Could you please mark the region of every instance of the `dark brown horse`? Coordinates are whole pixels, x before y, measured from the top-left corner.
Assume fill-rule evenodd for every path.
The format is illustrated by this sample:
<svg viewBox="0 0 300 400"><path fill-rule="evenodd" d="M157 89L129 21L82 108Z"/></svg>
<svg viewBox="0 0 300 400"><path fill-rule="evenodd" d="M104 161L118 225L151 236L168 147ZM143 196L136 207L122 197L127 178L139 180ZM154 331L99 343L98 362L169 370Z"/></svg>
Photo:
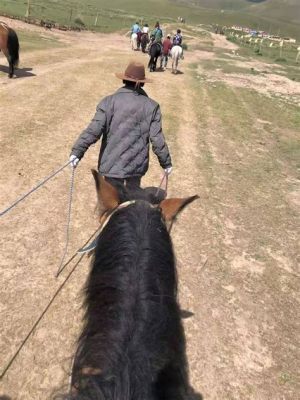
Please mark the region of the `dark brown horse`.
<svg viewBox="0 0 300 400"><path fill-rule="evenodd" d="M146 49L147 45L150 41L148 33L142 33L140 41L141 43L141 48L143 53L147 52L146 51Z"/></svg>
<svg viewBox="0 0 300 400"><path fill-rule="evenodd" d="M8 61L9 65L9 78L12 78L14 73L14 68L18 66L19 58L19 41L16 32L11 28L4 22L0 21L0 48L6 57Z"/></svg>
<svg viewBox="0 0 300 400"><path fill-rule="evenodd" d="M194 196L182 199L170 199L150 201L142 189L134 193L124 188L121 192L112 186L93 170L99 202L103 212L100 219L102 230L98 237L89 277L85 289L85 321L72 369L71 392L62 398L72 400L188 400L190 392L185 351L185 339L177 296L177 273L171 239L166 225L174 220L179 212L199 196Z"/></svg>
<svg viewBox="0 0 300 400"><path fill-rule="evenodd" d="M153 72L157 69L156 68L158 57L161 57L162 51L162 46L158 43L154 42L154 43L150 45L149 49L149 53L150 59L148 65L150 72Z"/></svg>

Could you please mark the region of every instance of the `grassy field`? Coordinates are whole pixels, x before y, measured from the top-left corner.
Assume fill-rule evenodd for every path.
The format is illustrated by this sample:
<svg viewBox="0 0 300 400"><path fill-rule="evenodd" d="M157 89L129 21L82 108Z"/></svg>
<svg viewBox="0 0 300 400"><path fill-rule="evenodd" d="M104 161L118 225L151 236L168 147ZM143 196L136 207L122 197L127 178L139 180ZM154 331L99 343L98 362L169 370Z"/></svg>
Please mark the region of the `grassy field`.
<svg viewBox="0 0 300 400"><path fill-rule="evenodd" d="M46 34L48 33L43 34L39 34L35 32L22 31L18 31L18 35L21 46L22 53L25 52L30 52L36 50L46 50L55 47L64 47L64 45L51 35Z"/></svg>
<svg viewBox="0 0 300 400"><path fill-rule="evenodd" d="M224 25L240 24L246 26L251 26L256 29L264 29L276 34L280 32L286 36L289 35L300 38L300 33L297 24L293 22L290 13L294 16L299 7L293 4L283 7L280 18L276 11L278 7L268 7L256 4L249 7L249 3L240 0L232 1L218 1L211 3L203 1L195 2L187 0L179 3L166 0L154 0L142 2L135 0L124 1L120 0L102 0L100 6L98 0L89 0L77 1L67 0L63 2L51 0L41 0L39 1L31 1L30 16L50 20L69 25L76 25L75 21L79 19L84 23L87 28L105 32L126 29L131 26L135 19L146 21L152 26L157 19L164 23L177 20L178 16L184 17L188 23L197 24L211 24L216 23ZM27 7L27 2L23 0L0 0L0 12L23 17L26 13ZM262 13L259 7L264 7Z"/></svg>
<svg viewBox="0 0 300 400"><path fill-rule="evenodd" d="M294 44L284 43L284 45L281 49L278 43L275 43L271 48L270 45L271 41L265 39L261 44L260 39L256 44L254 41L250 42L240 38L233 38L229 36L228 38L231 42L236 43L239 47L238 54L243 57L247 59L251 58L260 62L260 61L271 64L277 64L282 68L282 72L292 80L300 82L300 71L299 67L300 57L296 63L296 59L298 52L297 48L298 46Z"/></svg>

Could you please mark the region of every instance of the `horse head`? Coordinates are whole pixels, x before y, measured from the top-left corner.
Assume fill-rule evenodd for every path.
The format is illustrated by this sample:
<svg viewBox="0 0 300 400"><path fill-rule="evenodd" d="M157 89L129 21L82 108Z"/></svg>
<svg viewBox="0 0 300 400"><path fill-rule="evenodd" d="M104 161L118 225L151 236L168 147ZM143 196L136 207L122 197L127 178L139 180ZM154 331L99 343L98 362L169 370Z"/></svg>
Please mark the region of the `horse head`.
<svg viewBox="0 0 300 400"><path fill-rule="evenodd" d="M95 182L98 201L98 206L100 213L99 220L101 228L105 226L112 215L117 211L130 205L137 204L142 202L147 204L148 207L155 208L160 213L165 224L169 226L172 225L178 214L190 203L199 198L200 196L196 195L184 198L174 198L164 199L163 191L156 188L137 189L133 191L129 191L121 185L118 189L105 180L96 170L92 170Z"/></svg>

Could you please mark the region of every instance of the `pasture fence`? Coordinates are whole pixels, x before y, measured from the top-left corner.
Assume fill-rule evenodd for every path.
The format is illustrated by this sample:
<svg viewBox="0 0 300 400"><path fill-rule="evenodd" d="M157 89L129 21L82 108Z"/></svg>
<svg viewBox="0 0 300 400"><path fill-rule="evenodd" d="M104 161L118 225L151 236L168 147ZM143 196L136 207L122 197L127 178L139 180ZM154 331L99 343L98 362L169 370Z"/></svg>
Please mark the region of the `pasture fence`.
<svg viewBox="0 0 300 400"><path fill-rule="evenodd" d="M47 28L55 28L63 30L91 30L105 32L109 32L126 29L132 25L133 21L139 20L141 24L146 22L150 25L154 24L157 18L166 22L175 22L176 20L167 16L163 16L157 17L153 16L132 14L120 9L115 9L101 8L97 5L77 3L69 0L62 2L58 2L50 0L31 1L13 0L2 0L0 4L0 14L7 17L21 20L28 23L44 26Z"/></svg>

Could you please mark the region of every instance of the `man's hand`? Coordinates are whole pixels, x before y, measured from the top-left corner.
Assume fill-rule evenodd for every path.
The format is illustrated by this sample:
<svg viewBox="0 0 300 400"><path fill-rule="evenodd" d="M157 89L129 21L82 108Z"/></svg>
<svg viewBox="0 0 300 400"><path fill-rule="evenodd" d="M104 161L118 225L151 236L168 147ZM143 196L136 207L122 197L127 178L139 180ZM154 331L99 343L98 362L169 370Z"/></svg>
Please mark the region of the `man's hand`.
<svg viewBox="0 0 300 400"><path fill-rule="evenodd" d="M69 161L70 161L70 165L74 168L76 168L79 162L80 161L78 157L74 155L71 155Z"/></svg>
<svg viewBox="0 0 300 400"><path fill-rule="evenodd" d="M164 169L164 170L167 175L170 175L172 171L172 166L170 167Z"/></svg>

